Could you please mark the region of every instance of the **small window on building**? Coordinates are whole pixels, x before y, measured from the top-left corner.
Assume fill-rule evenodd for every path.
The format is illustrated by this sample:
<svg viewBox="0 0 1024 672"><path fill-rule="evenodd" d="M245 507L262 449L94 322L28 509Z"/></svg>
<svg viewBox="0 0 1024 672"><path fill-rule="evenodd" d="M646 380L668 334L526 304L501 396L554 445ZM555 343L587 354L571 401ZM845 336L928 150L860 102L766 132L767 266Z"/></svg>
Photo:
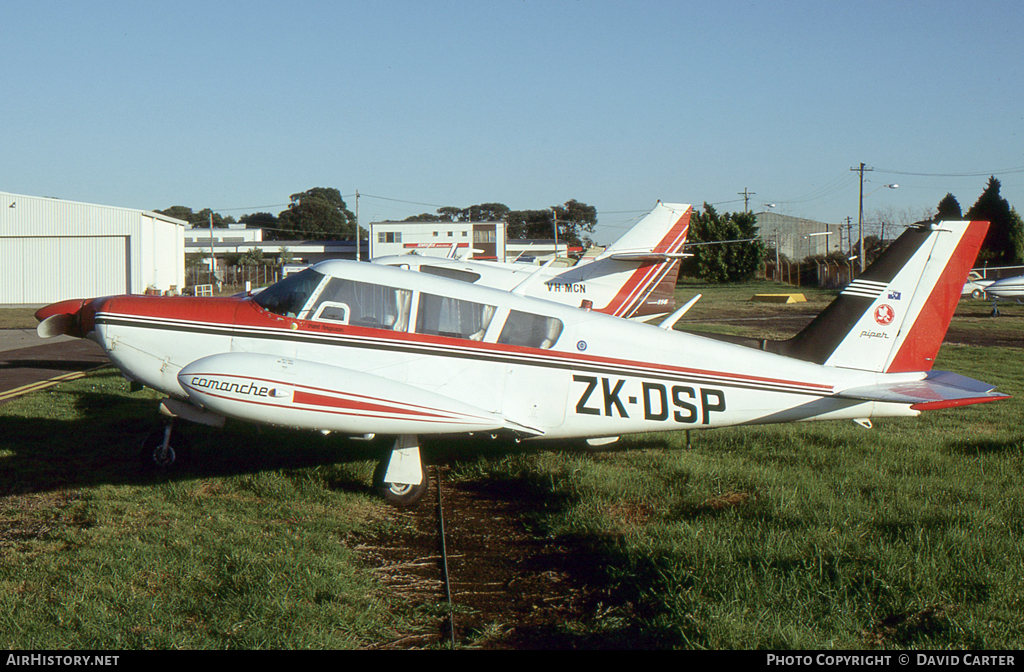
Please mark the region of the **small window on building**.
<svg viewBox="0 0 1024 672"><path fill-rule="evenodd" d="M546 349L550 348L555 344L563 329L563 325L561 321L555 318L511 310L500 334L497 342L503 344Z"/></svg>

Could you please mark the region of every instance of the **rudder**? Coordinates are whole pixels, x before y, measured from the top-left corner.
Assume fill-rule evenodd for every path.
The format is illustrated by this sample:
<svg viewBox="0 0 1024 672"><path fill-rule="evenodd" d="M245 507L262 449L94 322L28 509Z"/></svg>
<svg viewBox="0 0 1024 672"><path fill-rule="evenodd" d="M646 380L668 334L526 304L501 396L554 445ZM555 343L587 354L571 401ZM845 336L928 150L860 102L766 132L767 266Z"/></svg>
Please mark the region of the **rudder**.
<svg viewBox="0 0 1024 672"><path fill-rule="evenodd" d="M765 343L765 349L796 358L836 367L883 372L926 371L931 369L959 299L963 284L980 248L988 228L988 222L949 221L909 229L888 247L866 271L842 290L841 294L801 332L789 340Z"/></svg>

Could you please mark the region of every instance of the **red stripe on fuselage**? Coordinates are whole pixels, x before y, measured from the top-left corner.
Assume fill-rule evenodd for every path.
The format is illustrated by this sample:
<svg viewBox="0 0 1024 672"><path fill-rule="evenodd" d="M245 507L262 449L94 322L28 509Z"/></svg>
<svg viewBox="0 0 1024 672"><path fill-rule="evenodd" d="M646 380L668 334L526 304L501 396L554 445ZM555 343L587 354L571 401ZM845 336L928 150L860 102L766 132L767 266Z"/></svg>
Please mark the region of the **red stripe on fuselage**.
<svg viewBox="0 0 1024 672"><path fill-rule="evenodd" d="M437 413L430 413L401 408L390 407L379 403L359 402L353 400L296 390L293 395L293 403L301 404L370 412L414 415L425 418L433 418L449 420L453 419L451 415L443 416Z"/></svg>
<svg viewBox="0 0 1024 672"><path fill-rule="evenodd" d="M530 364L543 367L546 359L556 363L585 366L625 367L638 369L637 374L718 377L737 384L783 385L803 389L798 391L827 394L833 390L833 385L806 382L656 363L590 355L574 352L533 348L362 327L314 322L285 317L268 312L247 298L209 299L205 298L124 296L105 300L104 312L115 317L119 314L128 319L150 318L164 320L180 320L188 323L181 326L216 328L229 330L238 327L280 332L282 337L297 335L354 338L377 343L383 346L443 346L446 355L458 357L459 353L495 355L528 355L539 360ZM243 331L236 334L238 338L248 337Z"/></svg>

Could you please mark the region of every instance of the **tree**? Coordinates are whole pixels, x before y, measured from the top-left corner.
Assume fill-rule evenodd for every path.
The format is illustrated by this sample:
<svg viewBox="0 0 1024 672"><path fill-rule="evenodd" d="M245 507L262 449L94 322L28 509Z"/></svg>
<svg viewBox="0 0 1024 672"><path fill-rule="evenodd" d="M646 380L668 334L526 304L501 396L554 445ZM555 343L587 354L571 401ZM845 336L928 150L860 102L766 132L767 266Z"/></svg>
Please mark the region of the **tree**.
<svg viewBox="0 0 1024 672"><path fill-rule="evenodd" d="M718 214L711 204L704 203L704 212L696 212L691 218L688 237L690 243L714 243L718 244L695 245L691 248L694 254L691 264L698 276L706 281L715 283L748 281L752 278L761 264L765 254L764 242L756 240L758 233L755 214L748 212ZM747 242L722 242L741 240Z"/></svg>
<svg viewBox="0 0 1024 672"><path fill-rule="evenodd" d="M542 210L527 210L509 211L506 220L508 224L507 233L509 239L526 239L530 238L551 239L555 236L554 225L556 215L558 223L558 240L572 245L582 245L584 237L589 238L588 234L592 233L597 223L597 212L595 207L572 199L561 205Z"/></svg>
<svg viewBox="0 0 1024 672"><path fill-rule="evenodd" d="M506 220L510 211L506 205L499 203L484 203L462 208L447 206L439 208L436 214L423 213L419 215L408 218L404 221L461 222L497 222Z"/></svg>
<svg viewBox="0 0 1024 672"><path fill-rule="evenodd" d="M939 202L937 208L937 213L933 221L952 221L963 220L963 216L961 207L958 201L951 193L947 193Z"/></svg>
<svg viewBox="0 0 1024 672"><path fill-rule="evenodd" d="M240 222L245 224L247 228L254 228L275 229L278 225L278 219L274 214L263 212L254 213L243 215L239 218Z"/></svg>
<svg viewBox="0 0 1024 672"><path fill-rule="evenodd" d="M356 226L355 216L348 209L338 189L317 187L304 192L291 195L288 209L279 213L277 239L297 238L307 240L328 240L351 239L355 238Z"/></svg>
<svg viewBox="0 0 1024 672"><path fill-rule="evenodd" d="M408 217L402 221L409 222L430 222L451 221L449 220L443 220L439 215L430 213L421 213L421 214Z"/></svg>
<svg viewBox="0 0 1024 672"><path fill-rule="evenodd" d="M212 219L212 223L214 227L225 227L230 223L235 223L235 219L231 216L224 217L208 208L206 208L194 213L192 209L185 206L176 205L164 210L156 210L155 212L188 222L195 227L209 227Z"/></svg>
<svg viewBox="0 0 1024 672"><path fill-rule="evenodd" d="M582 237L593 232L597 221L597 212L595 207L587 205L572 198L562 206L556 206L551 209L557 214L558 228L558 239L577 246L583 244Z"/></svg>
<svg viewBox="0 0 1024 672"><path fill-rule="evenodd" d="M987 221L991 224L978 256L978 260L994 265L1010 265L1019 263L1022 251L1021 246L1024 239L1024 226L1021 219L1005 199L1000 196L1000 181L992 176L980 197L967 213L965 218L972 221Z"/></svg>
<svg viewBox="0 0 1024 672"><path fill-rule="evenodd" d="M510 212L507 221L507 239L552 239L554 234L553 221L553 212L549 209L543 210L518 210Z"/></svg>

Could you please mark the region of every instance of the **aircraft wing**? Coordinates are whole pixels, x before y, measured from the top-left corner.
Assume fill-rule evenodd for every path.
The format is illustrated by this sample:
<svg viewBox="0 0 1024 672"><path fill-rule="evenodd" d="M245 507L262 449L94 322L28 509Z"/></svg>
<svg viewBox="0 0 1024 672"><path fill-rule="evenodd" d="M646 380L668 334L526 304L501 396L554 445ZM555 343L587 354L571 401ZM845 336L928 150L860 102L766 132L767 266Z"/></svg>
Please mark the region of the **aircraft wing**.
<svg viewBox="0 0 1024 672"><path fill-rule="evenodd" d="M931 371L921 380L885 383L843 390L835 395L836 397L882 402L910 404L914 410L930 410L995 401L1010 398L1006 395L994 391L995 386L950 372Z"/></svg>
<svg viewBox="0 0 1024 672"><path fill-rule="evenodd" d="M509 420L500 415L435 392L367 373L322 363L265 354L230 352L201 358L183 368L176 377L192 403L224 416L282 426L357 434L432 434L507 431L534 436L543 435L543 431Z"/></svg>

